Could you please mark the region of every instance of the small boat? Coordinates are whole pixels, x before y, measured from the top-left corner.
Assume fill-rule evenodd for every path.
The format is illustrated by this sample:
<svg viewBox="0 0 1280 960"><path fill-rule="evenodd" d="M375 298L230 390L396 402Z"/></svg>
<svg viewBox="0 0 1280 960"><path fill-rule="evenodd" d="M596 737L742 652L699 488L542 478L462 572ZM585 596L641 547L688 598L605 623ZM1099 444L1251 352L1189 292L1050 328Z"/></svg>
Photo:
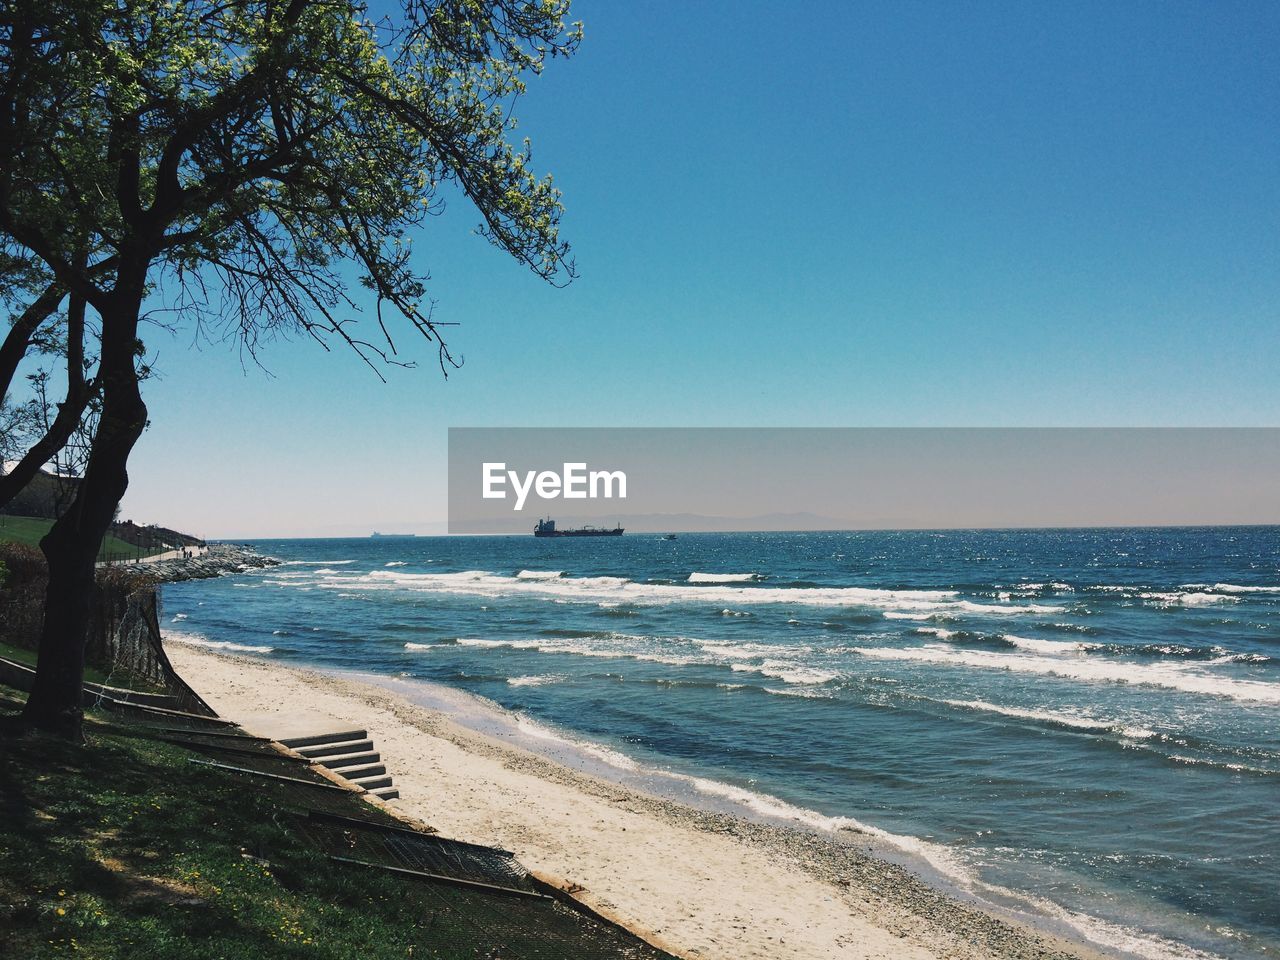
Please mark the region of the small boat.
<svg viewBox="0 0 1280 960"><path fill-rule="evenodd" d="M666 535L661 539L668 540L676 540L678 535L671 533Z"/></svg>

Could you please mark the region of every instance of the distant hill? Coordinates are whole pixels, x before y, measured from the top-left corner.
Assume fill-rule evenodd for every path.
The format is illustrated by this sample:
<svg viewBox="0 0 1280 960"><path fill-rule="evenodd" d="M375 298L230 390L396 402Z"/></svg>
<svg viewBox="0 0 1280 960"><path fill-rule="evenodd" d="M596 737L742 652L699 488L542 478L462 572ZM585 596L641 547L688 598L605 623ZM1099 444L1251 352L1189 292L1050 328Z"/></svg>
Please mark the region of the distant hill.
<svg viewBox="0 0 1280 960"><path fill-rule="evenodd" d="M42 470L36 473L28 484L7 504L0 508L0 514L50 520L56 519L74 497L79 482L79 478L59 476Z"/></svg>
<svg viewBox="0 0 1280 960"><path fill-rule="evenodd" d="M0 509L0 515L46 521L56 520L72 501L80 482L80 478L61 476L41 470L32 479L10 502ZM139 525L130 520L112 522L108 535L128 545L152 550L160 547L171 548L204 545L201 539L172 529L154 525Z"/></svg>

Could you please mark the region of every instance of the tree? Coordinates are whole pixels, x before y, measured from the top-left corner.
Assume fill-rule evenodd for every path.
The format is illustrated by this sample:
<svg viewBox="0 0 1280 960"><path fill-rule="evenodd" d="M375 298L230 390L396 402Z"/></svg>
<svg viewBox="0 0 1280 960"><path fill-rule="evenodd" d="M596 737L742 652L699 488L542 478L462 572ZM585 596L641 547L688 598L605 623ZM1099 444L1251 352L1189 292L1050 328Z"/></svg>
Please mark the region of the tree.
<svg viewBox="0 0 1280 960"><path fill-rule="evenodd" d="M560 195L549 179L533 174L528 141L513 146L511 107L549 58L571 54L581 38L580 25L567 25L568 0L407 0L376 22L352 0L3 0L0 28L0 234L4 255L45 279L50 298L65 290L70 324L80 304L97 314L97 366L92 385L97 424L76 498L41 543L50 568L37 676L23 716L31 724L78 737L85 628L97 549L127 485L127 459L148 418L139 383L143 350L138 329L149 289L165 292L184 322L228 328L253 352L262 336L299 329L324 344L346 345L372 366L402 363L392 333L398 326L435 343L444 373L453 362L426 300L425 277L411 262L409 233L440 207L444 188L465 195L480 213L480 232L546 280L573 276L567 245L559 239ZM372 335L354 325L361 297L372 303Z"/></svg>

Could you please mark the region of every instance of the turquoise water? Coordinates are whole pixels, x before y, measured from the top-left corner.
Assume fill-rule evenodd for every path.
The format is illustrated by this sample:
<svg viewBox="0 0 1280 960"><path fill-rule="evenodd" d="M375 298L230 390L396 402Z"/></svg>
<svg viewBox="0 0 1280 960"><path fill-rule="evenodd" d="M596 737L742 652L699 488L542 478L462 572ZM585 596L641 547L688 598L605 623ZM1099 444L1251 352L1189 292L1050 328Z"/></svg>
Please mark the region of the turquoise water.
<svg viewBox="0 0 1280 960"><path fill-rule="evenodd" d="M733 802L752 814L798 819L820 830L868 829L958 890L1037 913L1110 946L1143 956L1276 957L1280 948L1280 528L1180 529L719 534L550 541L526 537L263 541L258 548L285 561L280 568L164 587L165 621L172 636L279 660L443 684L481 696L535 725L591 747L621 772L663 771L687 786L692 798Z"/></svg>

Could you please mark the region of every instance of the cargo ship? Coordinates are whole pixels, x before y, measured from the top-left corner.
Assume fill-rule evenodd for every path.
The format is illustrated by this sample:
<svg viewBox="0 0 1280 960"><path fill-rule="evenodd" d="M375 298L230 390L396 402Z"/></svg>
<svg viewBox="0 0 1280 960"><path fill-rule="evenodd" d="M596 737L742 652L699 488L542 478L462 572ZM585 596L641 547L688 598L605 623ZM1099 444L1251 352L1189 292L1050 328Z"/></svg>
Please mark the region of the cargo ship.
<svg viewBox="0 0 1280 960"><path fill-rule="evenodd" d="M585 537L608 536L621 536L625 530L620 526L613 528L602 528L587 526L571 529L557 529L556 521L549 519L539 520L533 531L535 537Z"/></svg>

